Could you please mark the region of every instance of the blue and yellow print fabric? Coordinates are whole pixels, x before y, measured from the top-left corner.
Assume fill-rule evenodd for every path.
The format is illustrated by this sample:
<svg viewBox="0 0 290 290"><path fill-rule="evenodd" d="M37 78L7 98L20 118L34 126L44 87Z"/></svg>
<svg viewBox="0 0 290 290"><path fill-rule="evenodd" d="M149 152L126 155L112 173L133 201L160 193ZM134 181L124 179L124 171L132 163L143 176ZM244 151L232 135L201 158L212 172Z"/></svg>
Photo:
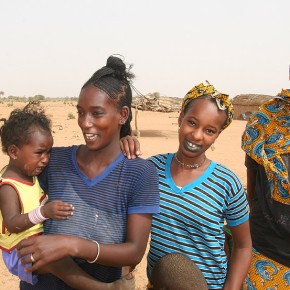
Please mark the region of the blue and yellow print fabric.
<svg viewBox="0 0 290 290"><path fill-rule="evenodd" d="M251 262L250 269L243 285L243 290L261 290L268 289L279 290L290 289L290 268L283 265L265 256L253 249Z"/></svg>
<svg viewBox="0 0 290 290"><path fill-rule="evenodd" d="M276 201L281 203L290 204L290 187L288 177L288 172L287 167L283 161L281 154L290 154L290 90L282 90L282 92L275 98L263 104L255 114L250 119L247 124L246 129L242 137L242 148L251 158L264 167L269 181L272 194L272 198Z"/></svg>

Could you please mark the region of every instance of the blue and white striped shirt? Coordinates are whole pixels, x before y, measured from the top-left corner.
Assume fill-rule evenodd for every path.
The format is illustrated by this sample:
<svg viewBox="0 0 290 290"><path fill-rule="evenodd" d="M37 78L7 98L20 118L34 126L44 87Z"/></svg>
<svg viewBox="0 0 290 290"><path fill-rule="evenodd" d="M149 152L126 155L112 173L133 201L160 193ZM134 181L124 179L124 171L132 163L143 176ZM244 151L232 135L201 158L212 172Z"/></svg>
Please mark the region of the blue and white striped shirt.
<svg viewBox="0 0 290 290"><path fill-rule="evenodd" d="M159 177L160 205L160 214L154 216L152 225L150 249L148 255L148 266L147 270L149 279L152 268L159 258L167 253L174 252L181 252L189 256L197 265L201 270L206 279L209 289L222 289L225 280L227 271L227 259L224 250L224 241L225 237L222 229L225 219L230 226L236 226L241 224L248 220L248 209L246 197L242 184L236 175L226 167L213 161L201 176L189 184L181 188L177 187L172 178L170 170L173 154L164 154L151 157L149 160L153 162L157 169Z"/></svg>

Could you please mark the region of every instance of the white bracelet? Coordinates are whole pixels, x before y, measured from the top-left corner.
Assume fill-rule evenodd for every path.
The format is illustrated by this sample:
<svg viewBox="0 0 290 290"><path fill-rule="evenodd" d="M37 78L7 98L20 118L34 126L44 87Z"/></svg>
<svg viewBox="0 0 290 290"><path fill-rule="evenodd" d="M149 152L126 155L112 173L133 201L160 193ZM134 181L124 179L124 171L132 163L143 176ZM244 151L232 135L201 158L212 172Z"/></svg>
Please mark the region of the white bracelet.
<svg viewBox="0 0 290 290"><path fill-rule="evenodd" d="M99 256L100 252L100 246L98 242L96 241L91 241L97 244L97 249L98 251L95 259L92 261L87 260L88 263L95 263L97 260Z"/></svg>
<svg viewBox="0 0 290 290"><path fill-rule="evenodd" d="M31 223L35 224L39 224L48 219L49 218L46 218L42 215L41 210L42 205L38 207L28 213L28 217Z"/></svg>

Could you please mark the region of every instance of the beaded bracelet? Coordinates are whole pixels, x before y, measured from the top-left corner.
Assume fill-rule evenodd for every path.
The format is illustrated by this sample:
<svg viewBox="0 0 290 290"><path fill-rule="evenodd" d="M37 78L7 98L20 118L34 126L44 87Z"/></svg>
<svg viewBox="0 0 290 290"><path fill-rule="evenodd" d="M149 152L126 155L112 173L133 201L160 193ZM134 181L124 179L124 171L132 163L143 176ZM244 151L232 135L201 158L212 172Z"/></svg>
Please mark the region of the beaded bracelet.
<svg viewBox="0 0 290 290"><path fill-rule="evenodd" d="M31 223L35 224L39 224L48 219L49 218L46 218L42 215L41 210L42 205L38 207L28 213L28 217Z"/></svg>
<svg viewBox="0 0 290 290"><path fill-rule="evenodd" d="M92 261L87 260L88 263L95 263L97 260L99 256L100 252L100 246L98 242L96 241L91 241L97 244L97 249L98 251L95 259Z"/></svg>

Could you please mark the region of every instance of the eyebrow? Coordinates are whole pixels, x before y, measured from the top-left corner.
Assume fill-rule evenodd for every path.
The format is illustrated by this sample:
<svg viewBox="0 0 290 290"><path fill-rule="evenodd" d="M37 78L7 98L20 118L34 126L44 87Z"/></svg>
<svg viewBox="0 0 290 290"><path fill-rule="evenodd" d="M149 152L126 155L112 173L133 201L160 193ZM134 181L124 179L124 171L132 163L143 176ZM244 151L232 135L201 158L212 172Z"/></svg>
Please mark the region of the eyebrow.
<svg viewBox="0 0 290 290"><path fill-rule="evenodd" d="M102 106L90 106L91 110L92 109L104 108ZM81 106L77 105L76 104L76 108L83 108Z"/></svg>

